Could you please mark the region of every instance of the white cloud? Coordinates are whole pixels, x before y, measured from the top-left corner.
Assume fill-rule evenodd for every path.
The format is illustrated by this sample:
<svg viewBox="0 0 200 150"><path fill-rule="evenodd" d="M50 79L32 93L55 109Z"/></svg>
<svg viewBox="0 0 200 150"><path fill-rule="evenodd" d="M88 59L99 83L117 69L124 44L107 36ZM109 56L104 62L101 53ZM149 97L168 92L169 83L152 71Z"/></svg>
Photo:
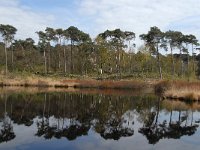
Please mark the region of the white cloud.
<svg viewBox="0 0 200 150"><path fill-rule="evenodd" d="M9 24L14 26L18 29L17 33L16 38L20 38L24 39L25 38L32 37L33 39L37 39L37 35L35 33L36 31L43 30L50 24L53 22L54 18L53 16L35 12L30 8L21 5L19 0L0 0L0 24Z"/></svg>
<svg viewBox="0 0 200 150"><path fill-rule="evenodd" d="M129 30L135 32L137 36L137 44L142 42L138 39L139 34L146 33L151 26L157 26L165 31L170 29L179 30L185 33L196 34L200 39L200 24L197 23L200 22L200 0L176 0L178 1L170 0L84 0L66 1L64 0L56 2L55 3L55 6L48 5L48 6L43 5L37 7L41 9L36 10L19 2L22 0L0 0L0 23L5 24L9 24L13 25L18 28L17 38L21 38L32 37L37 40L37 36L34 32L40 30L44 30L47 26L56 27L61 27L66 28L71 25L78 26L82 30L89 33L94 37L99 33L109 29L121 28L123 30ZM45 14L40 12L45 6ZM58 2L62 2L63 5L56 5ZM33 8L37 8L36 6Z"/></svg>
<svg viewBox="0 0 200 150"><path fill-rule="evenodd" d="M192 28L192 31L187 28L181 28L182 25L189 26L193 26L194 21L186 21L191 17L198 16L200 18L200 10L199 12L200 4L200 0L180 0L176 1L172 0L82 0L80 4L80 14L85 14L85 16L95 16L96 18L94 21L96 28L94 32L96 33L102 32L108 29L120 28L124 30L129 30L133 31L138 35L142 33L146 33L151 26L157 26L163 30L174 29L178 29L174 27L180 26L180 30L184 32L189 32L194 34L199 32L197 32L199 27L200 29L200 24L196 25L200 20L199 18L195 25L196 28ZM184 20L183 24L178 23L179 20Z"/></svg>

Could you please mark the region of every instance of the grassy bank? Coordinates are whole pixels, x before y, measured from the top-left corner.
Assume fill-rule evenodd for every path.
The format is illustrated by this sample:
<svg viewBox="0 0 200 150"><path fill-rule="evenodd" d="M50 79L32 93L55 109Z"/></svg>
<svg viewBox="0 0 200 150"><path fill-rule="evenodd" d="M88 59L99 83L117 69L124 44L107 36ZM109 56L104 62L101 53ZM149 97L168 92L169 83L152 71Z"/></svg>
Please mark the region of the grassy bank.
<svg viewBox="0 0 200 150"><path fill-rule="evenodd" d="M155 92L168 99L191 100L196 100L196 101L200 100L200 82L196 81L189 82L185 81L178 80L174 81L162 81L150 79L149 80L123 79L120 80L104 79L82 76L52 76L48 75L48 76L35 75L31 74L25 75L10 74L7 76L0 75L0 87L27 87L44 88L48 88L53 90L62 88L65 90L67 89L73 91L76 89L84 89L84 92L93 91L91 92L98 93L100 88L104 94L115 93L121 93L129 95L134 91L152 91L152 89L155 89ZM126 89L128 91L122 91Z"/></svg>
<svg viewBox="0 0 200 150"><path fill-rule="evenodd" d="M20 76L16 76L18 75L12 76L11 75L6 77L4 76L0 76L0 86L3 87L7 86L24 87L46 87L65 88L71 88L69 87L78 88L88 88L107 89L138 89L143 89L153 87L154 82L152 81L150 82L138 80L101 80L93 79L89 77L81 78L75 77L71 78L67 77L62 77L42 76L32 75Z"/></svg>
<svg viewBox="0 0 200 150"><path fill-rule="evenodd" d="M159 82L155 87L156 93L162 94L163 98L172 99L187 100L185 101L190 100L199 101L200 99L200 82L195 82L177 81L161 81L163 82Z"/></svg>
<svg viewBox="0 0 200 150"><path fill-rule="evenodd" d="M59 80L56 78L49 77L45 77L39 76L31 75L29 76L6 76L8 77L2 76L0 78L0 86L4 87L5 86L14 86L18 87L16 86L27 87L57 87L55 86L64 87L68 87L68 85L63 83L62 80L64 80L64 78L60 78Z"/></svg>

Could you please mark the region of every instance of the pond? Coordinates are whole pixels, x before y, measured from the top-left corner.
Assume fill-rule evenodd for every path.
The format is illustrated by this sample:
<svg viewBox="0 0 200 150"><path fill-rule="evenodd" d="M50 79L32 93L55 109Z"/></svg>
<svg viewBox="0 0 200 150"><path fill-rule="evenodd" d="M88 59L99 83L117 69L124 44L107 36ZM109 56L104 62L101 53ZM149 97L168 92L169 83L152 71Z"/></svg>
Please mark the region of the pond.
<svg viewBox="0 0 200 150"><path fill-rule="evenodd" d="M162 100L162 99L153 94L105 94L105 92L92 93L78 92L51 92L47 91L37 92L10 92L4 90L0 95L0 149L7 150L33 150L37 149L78 150L127 150L131 149L144 150L155 149L198 150L200 145L199 139L200 135L200 104L196 103L188 103L177 101Z"/></svg>

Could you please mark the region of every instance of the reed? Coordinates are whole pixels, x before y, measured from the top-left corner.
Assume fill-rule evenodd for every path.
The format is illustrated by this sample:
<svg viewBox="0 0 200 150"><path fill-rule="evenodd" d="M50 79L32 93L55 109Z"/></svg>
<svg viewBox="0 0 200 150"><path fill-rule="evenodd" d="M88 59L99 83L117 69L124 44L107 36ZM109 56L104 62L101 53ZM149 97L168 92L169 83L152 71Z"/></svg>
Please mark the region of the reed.
<svg viewBox="0 0 200 150"><path fill-rule="evenodd" d="M158 93L162 94L164 98L174 99L187 100L192 100L196 101L200 100L200 82L194 82L176 81L165 81L158 83L155 87L156 93Z"/></svg>
<svg viewBox="0 0 200 150"><path fill-rule="evenodd" d="M144 82L138 81L118 81L106 80L102 81L94 80L66 80L63 82L69 85L74 86L76 88L91 88L108 89L141 89L149 87L150 85Z"/></svg>
<svg viewBox="0 0 200 150"><path fill-rule="evenodd" d="M149 83L144 81L134 80L105 80L85 79L72 79L63 77L61 78L46 77L38 76L31 76L21 77L23 76L17 77L18 76L15 77L1 78L0 83L0 87L9 86L28 87L47 87L66 88L70 87L77 88L88 88L107 89L145 89L151 87L153 87L153 85Z"/></svg>

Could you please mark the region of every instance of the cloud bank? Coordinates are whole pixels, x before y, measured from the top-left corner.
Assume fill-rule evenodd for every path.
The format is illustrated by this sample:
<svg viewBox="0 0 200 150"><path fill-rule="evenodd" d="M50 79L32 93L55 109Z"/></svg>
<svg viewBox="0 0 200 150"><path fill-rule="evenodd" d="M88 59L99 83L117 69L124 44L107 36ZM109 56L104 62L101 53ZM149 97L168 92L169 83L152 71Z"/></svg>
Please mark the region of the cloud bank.
<svg viewBox="0 0 200 150"><path fill-rule="evenodd" d="M200 39L200 1L198 0L180 0L176 1L172 0L167 0L163 1L159 0L77 0L73 1L65 0L59 0L55 2L53 0L48 0L52 2L47 5L39 5L39 3L33 8L22 0L0 0L0 23L7 24L11 24L18 28L18 32L17 37L20 38L32 37L36 39L35 31L44 30L47 26L67 28L72 25L78 26L82 30L89 33L94 37L99 33L109 29L121 28L123 30L129 30L135 32L137 36L148 31L151 26L157 26L164 31L171 29L172 30L179 30L187 34L195 34ZM33 0L28 0L33 3L37 3ZM137 37L137 42L140 43L139 40ZM56 5L52 5L53 1ZM46 11L39 11L44 9ZM39 9L35 10L38 6Z"/></svg>
<svg viewBox="0 0 200 150"><path fill-rule="evenodd" d="M16 38L21 38L23 39L29 37L33 37L31 38L37 39L37 35L35 33L36 31L43 30L45 29L47 25L51 23L54 19L54 17L53 16L35 12L28 7L21 5L19 0L0 0L0 24L9 24L14 26L18 29L17 33Z"/></svg>
<svg viewBox="0 0 200 150"><path fill-rule="evenodd" d="M168 0L163 1L157 0L113 0L115 1L107 0L97 0L99 1L91 0L82 0L80 6L80 11L82 14L86 14L86 16L93 16L94 20L94 23L96 27L96 32L101 32L107 29L121 28L125 30L130 30L134 31L138 34L144 33L148 31L151 26L157 26L165 31L169 29L180 30L186 33L194 33L199 34L200 24L197 23L200 21L200 10L199 12L200 4L200 0L178 0L180 1Z"/></svg>

